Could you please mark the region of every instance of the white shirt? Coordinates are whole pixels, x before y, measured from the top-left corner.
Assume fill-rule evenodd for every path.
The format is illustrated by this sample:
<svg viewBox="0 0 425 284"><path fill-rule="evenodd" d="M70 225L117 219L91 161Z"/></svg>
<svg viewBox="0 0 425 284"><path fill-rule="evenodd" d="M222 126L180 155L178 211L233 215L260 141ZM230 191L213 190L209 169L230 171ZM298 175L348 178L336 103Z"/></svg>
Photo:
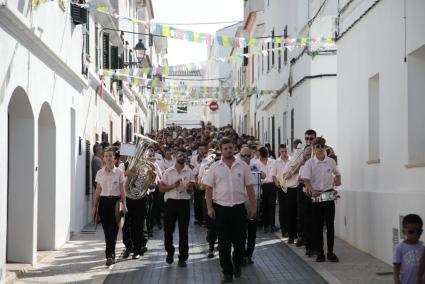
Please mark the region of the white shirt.
<svg viewBox="0 0 425 284"><path fill-rule="evenodd" d="M230 169L222 160L221 160L214 163L203 177L203 184L213 188L213 201L222 206L232 207L232 206L245 203L248 199L246 188L247 186L254 185L255 182L249 166L244 162L239 159L235 159Z"/></svg>
<svg viewBox="0 0 425 284"><path fill-rule="evenodd" d="M185 166L179 174L177 170L174 166L165 171L162 176L162 182L166 184L166 185L170 185L181 179L180 186L169 191L165 192L164 197L165 202L169 199L175 199L179 200L180 199L188 200L192 197L186 192L186 187L189 182L195 182L195 178L193 173L191 169Z"/></svg>
<svg viewBox="0 0 425 284"><path fill-rule="evenodd" d="M286 182L286 187L294 188L298 186L299 184L299 170L298 172L292 175ZM288 162L285 167L283 171L283 174L285 174L292 170L297 164L294 164L290 162ZM300 160L299 162L301 162Z"/></svg>
<svg viewBox="0 0 425 284"><path fill-rule="evenodd" d="M267 162L265 166L261 161L262 160L258 160L258 164L259 164L261 168L260 170L266 174L266 176L263 180L263 183L271 183L273 182L272 175L272 169L275 162L275 160L271 158L269 158L268 157Z"/></svg>
<svg viewBox="0 0 425 284"><path fill-rule="evenodd" d="M120 187L124 182L124 175L122 171L118 168L114 166L112 170L108 173L104 167L97 172L95 181L100 185L102 190L100 194L100 196L120 196L121 194Z"/></svg>
<svg viewBox="0 0 425 284"><path fill-rule="evenodd" d="M290 162L289 160L285 161L279 157L280 158L276 159L273 165L271 172L272 177L276 177L277 180L281 180L283 176L285 167Z"/></svg>
<svg viewBox="0 0 425 284"><path fill-rule="evenodd" d="M332 158L327 157L321 162L317 157L313 157L307 161L302 169L301 176L302 180L309 180L314 190L322 192L333 188L334 176L339 176L340 174L335 162Z"/></svg>
<svg viewBox="0 0 425 284"><path fill-rule="evenodd" d="M176 161L175 160L175 159L168 160L164 158L160 161L158 161L158 165L160 166L162 172L164 172L169 168L174 166Z"/></svg>
<svg viewBox="0 0 425 284"><path fill-rule="evenodd" d="M190 161L190 165L195 168L198 164L197 157L198 159L198 155L197 154L193 154Z"/></svg>

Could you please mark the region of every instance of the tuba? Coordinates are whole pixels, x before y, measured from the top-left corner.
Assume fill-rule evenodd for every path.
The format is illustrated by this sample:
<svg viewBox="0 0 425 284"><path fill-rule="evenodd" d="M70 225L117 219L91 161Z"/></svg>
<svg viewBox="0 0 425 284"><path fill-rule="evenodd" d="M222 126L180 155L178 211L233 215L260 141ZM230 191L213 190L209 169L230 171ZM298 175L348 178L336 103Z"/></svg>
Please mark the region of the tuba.
<svg viewBox="0 0 425 284"><path fill-rule="evenodd" d="M154 182L156 177L155 170L156 170L154 162L150 158L150 153L153 147L153 145L157 142L143 135L135 134L136 138L137 136L136 148L134 156L130 158L129 163L128 170L133 173L132 175L127 177L125 184L125 189L127 197L133 200L137 200L145 197L148 191L150 185Z"/></svg>

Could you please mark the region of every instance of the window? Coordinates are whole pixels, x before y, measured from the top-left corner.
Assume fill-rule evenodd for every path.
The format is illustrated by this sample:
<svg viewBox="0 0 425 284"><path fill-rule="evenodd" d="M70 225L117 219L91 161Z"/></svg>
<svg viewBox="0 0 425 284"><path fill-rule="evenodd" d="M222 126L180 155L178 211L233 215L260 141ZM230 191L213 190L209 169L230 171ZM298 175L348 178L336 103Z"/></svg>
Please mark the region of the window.
<svg viewBox="0 0 425 284"><path fill-rule="evenodd" d="M279 47L278 54L278 70L280 73L281 69L281 64L282 66L281 62L282 64L281 60L282 62L281 57L281 53L282 53L280 49L282 46L282 44L280 43L278 43L278 49Z"/></svg>
<svg viewBox="0 0 425 284"><path fill-rule="evenodd" d="M264 50L264 46L263 44L261 48L262 50L261 59L262 63L261 66L262 64L261 69L261 73L264 73L264 52L263 54Z"/></svg>
<svg viewBox="0 0 425 284"><path fill-rule="evenodd" d="M260 139L260 121L258 121L257 124L257 134L256 132L257 135L256 136L259 141Z"/></svg>
<svg viewBox="0 0 425 284"><path fill-rule="evenodd" d="M272 57L271 59L272 63L272 67L274 67L275 63L275 49L274 51L275 46L274 39L275 35L275 31L273 29L272 34L272 45L271 43L272 47L271 53Z"/></svg>
<svg viewBox="0 0 425 284"><path fill-rule="evenodd" d="M287 112L284 112L283 115L282 133L282 138L283 144L284 142L287 146L288 145L287 136Z"/></svg>
<svg viewBox="0 0 425 284"><path fill-rule="evenodd" d="M425 163L425 130L424 132L425 114L424 110L425 102L425 97L424 93L425 87L425 44L408 55L408 81L407 79L408 87L408 164Z"/></svg>
<svg viewBox="0 0 425 284"><path fill-rule="evenodd" d="M252 65L251 70L251 81L252 85L254 83L255 69L254 64L255 66L254 62L255 64L254 59L254 55L252 55L252 61L251 59L252 64L250 65Z"/></svg>
<svg viewBox="0 0 425 284"><path fill-rule="evenodd" d="M288 59L288 52L286 46L286 41L288 37L288 30L287 26L285 26L284 33L284 42L285 40L284 45L285 49L284 50L284 63L286 66Z"/></svg>
<svg viewBox="0 0 425 284"><path fill-rule="evenodd" d="M271 71L270 70L270 57L271 53L270 48L270 42L268 42L267 45L267 72Z"/></svg>
<svg viewBox="0 0 425 284"><path fill-rule="evenodd" d="M271 128L270 120L270 116L267 121L267 133L266 140L269 144L270 142L270 135L271 131L270 126Z"/></svg>
<svg viewBox="0 0 425 284"><path fill-rule="evenodd" d="M278 145L279 147L281 143L282 145L281 140L281 129L282 128L278 127Z"/></svg>
<svg viewBox="0 0 425 284"><path fill-rule="evenodd" d="M249 57L244 56L243 66L247 66L249 62ZM249 52L249 47L247 46L245 47L244 48L243 53L246 54L250 53Z"/></svg>
<svg viewBox="0 0 425 284"><path fill-rule="evenodd" d="M110 121L110 144L113 144L114 143L113 138L114 140L113 135L113 121Z"/></svg>
<svg viewBox="0 0 425 284"><path fill-rule="evenodd" d="M99 25L95 24L95 55L95 61L96 73L99 68L99 59L98 48L97 48L99 45L99 35L98 26Z"/></svg>
<svg viewBox="0 0 425 284"><path fill-rule="evenodd" d="M110 67L110 55L109 57L110 52L109 49L110 45L109 38L109 34L107 33L103 33L103 54L103 68L105 69L109 69Z"/></svg>
<svg viewBox="0 0 425 284"><path fill-rule="evenodd" d="M379 162L380 155L379 142L379 136L380 132L379 125L379 73L374 76L368 79L368 122L369 144L369 162Z"/></svg>
<svg viewBox="0 0 425 284"><path fill-rule="evenodd" d="M294 148L294 124L295 126L294 119L294 109L292 109L291 112L291 148L292 152Z"/></svg>

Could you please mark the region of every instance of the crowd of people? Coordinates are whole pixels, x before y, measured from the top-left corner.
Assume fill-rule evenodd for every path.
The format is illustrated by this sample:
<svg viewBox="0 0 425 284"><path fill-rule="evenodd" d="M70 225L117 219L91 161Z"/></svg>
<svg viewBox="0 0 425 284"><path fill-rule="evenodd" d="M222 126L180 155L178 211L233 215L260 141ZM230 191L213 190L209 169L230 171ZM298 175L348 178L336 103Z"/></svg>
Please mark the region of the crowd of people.
<svg viewBox="0 0 425 284"><path fill-rule="evenodd" d="M341 183L341 174L338 169L336 155L323 137L318 137L313 129L305 131L304 143L298 139L294 141L292 150L285 144L279 145L277 158L270 144L262 145L251 135L240 135L230 126L219 128L207 123L196 129L187 129L175 126L147 134L153 141L149 160L155 165L155 169L142 174L153 177L146 195L136 199L126 196L125 180L137 174L129 165L129 158L119 154L120 143L116 142L112 147L106 144L96 144L93 149L95 155L92 161L93 183L96 189L93 206L93 215L100 217L105 236L107 267L115 263L115 248L119 226L117 219L117 203L121 204L121 212L126 215L122 230L125 249L121 257L137 259L146 253L148 240L151 236L155 226L160 230L164 229L164 245L167 255L165 261L171 265L174 261L175 248L173 244L173 234L177 223L179 232L179 243L178 266L185 267L189 254L189 227L192 207L195 225L206 227L206 237L209 247L206 257L215 258L218 249L223 283L230 282L241 276L243 266L254 264L254 253L257 230L261 229L266 233L280 232L283 238L287 238L287 243L300 247L304 246L306 255L315 258L317 262L339 262L338 258L334 252L334 228L336 189ZM406 232L421 233L418 228L409 228ZM398 274L403 272L403 266L397 263ZM324 226L326 230L326 256L324 245ZM278 227L276 223L276 202L278 207ZM399 252L395 261L402 263ZM403 247L398 250L408 250Z"/></svg>

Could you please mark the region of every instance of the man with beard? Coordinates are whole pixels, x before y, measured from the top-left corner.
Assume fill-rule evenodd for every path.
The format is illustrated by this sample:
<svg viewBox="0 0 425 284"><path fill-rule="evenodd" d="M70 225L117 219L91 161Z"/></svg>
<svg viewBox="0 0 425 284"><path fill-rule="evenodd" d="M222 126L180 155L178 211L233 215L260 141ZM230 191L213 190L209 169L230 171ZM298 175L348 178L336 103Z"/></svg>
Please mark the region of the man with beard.
<svg viewBox="0 0 425 284"><path fill-rule="evenodd" d="M222 159L213 164L205 176L203 182L206 189L206 199L209 217L215 219L215 223L218 235L219 243L219 256L223 274L222 283L233 282L233 275L238 279L241 275L241 269L244 253L244 244L246 237L246 225L247 211L245 207L245 202L249 199L250 203L249 214L248 218L254 218L256 214L256 205L255 194L253 186L255 182L249 166L244 162L234 157L234 143L228 138L223 138L220 143L220 148L222 155ZM233 262L231 250L233 244Z"/></svg>
<svg viewBox="0 0 425 284"><path fill-rule="evenodd" d="M179 234L179 261L178 265L181 267L186 267L186 261L188 258L188 253L189 249L188 244L188 232L190 216L190 200L195 180L194 174L190 168L185 165L185 157L184 153L180 151L176 153L176 161L175 166L168 169L163 173L162 180L159 187L160 191L164 193L165 206L164 211L164 238L165 248L167 252L166 262L171 265L174 260L174 253L175 249L173 245L173 235L176 222L178 222Z"/></svg>

